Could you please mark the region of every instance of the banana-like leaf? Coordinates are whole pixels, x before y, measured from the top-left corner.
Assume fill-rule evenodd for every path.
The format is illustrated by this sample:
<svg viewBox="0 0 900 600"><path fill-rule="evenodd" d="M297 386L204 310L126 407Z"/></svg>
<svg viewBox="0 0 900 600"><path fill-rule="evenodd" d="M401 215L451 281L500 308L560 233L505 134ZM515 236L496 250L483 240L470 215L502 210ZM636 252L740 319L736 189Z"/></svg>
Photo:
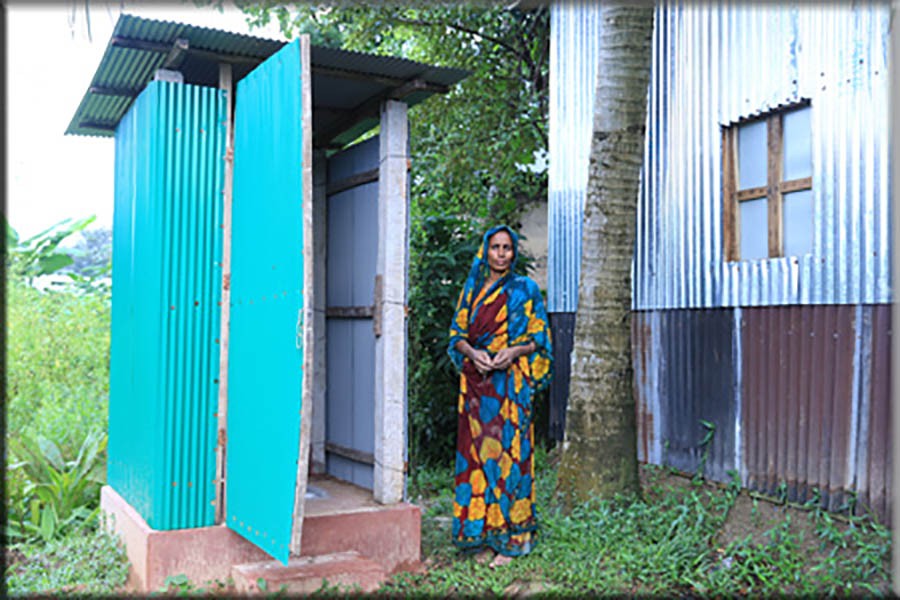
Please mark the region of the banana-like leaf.
<svg viewBox="0 0 900 600"><path fill-rule="evenodd" d="M58 518L56 514L55 509L51 506L46 506L41 510L40 535L46 543L47 542L51 541L57 533Z"/></svg>
<svg viewBox="0 0 900 600"><path fill-rule="evenodd" d="M47 256L43 256L38 259L38 275L47 275L66 267L74 263L74 259L70 256L66 254L57 253Z"/></svg>
<svg viewBox="0 0 900 600"><path fill-rule="evenodd" d="M59 448L53 441L43 437L38 437L37 442L42 456L46 459L47 463L55 469L60 471L65 469L65 461Z"/></svg>

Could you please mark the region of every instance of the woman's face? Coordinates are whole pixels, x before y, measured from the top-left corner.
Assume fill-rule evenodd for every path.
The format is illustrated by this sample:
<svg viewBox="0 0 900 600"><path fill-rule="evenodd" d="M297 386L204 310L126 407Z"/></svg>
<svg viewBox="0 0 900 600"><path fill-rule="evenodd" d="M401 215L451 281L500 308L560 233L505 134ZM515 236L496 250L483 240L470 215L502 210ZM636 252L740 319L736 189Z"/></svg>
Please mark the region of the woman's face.
<svg viewBox="0 0 900 600"><path fill-rule="evenodd" d="M505 231L499 231L491 236L488 241L488 253L487 258L489 267L493 273L502 273L508 270L514 257L514 251L511 236Z"/></svg>

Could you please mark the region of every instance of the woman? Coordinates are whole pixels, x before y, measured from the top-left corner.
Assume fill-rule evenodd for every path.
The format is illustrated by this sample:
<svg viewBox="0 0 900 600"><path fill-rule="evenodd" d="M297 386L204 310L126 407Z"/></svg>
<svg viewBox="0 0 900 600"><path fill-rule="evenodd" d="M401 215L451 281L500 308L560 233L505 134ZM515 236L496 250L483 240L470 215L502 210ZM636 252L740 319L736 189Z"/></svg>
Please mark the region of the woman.
<svg viewBox="0 0 900 600"><path fill-rule="evenodd" d="M539 289L532 279L512 273L518 255L517 236L507 226L498 226L486 232L459 298L451 327L448 353L461 374L458 402L458 434L455 473L456 490L452 533L454 542L459 548L476 551L483 548L482 559L492 551L497 554L490 566L508 563L513 557L527 554L535 546L538 526L534 508L534 482L532 404L534 393L549 383L552 352L547 316Z"/></svg>

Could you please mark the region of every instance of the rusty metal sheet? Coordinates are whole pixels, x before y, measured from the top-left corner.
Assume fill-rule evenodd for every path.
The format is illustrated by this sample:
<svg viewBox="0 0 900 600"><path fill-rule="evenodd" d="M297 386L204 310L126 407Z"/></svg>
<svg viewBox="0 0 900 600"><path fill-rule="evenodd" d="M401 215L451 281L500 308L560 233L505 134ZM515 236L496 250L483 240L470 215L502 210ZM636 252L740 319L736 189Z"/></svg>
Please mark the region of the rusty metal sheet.
<svg viewBox="0 0 900 600"><path fill-rule="evenodd" d="M845 491L852 478L849 461L851 447L855 445L855 432L852 427L854 401L855 307L845 306L805 306L745 308L741 314L742 362L742 420L744 459L748 487L775 496L786 494L791 501L804 502L813 497L813 488L819 489L825 506L832 510L840 509L846 499Z"/></svg>
<svg viewBox="0 0 900 600"><path fill-rule="evenodd" d="M640 460L672 466L683 471L693 473L700 467L706 452L701 443L706 433L705 421L714 425L714 434L709 446L704 471L710 478L720 481L729 481L728 470L737 469L735 434L736 428L734 317L734 309L704 310L640 311L633 313L632 336L635 377L634 385L638 427L638 452Z"/></svg>
<svg viewBox="0 0 900 600"><path fill-rule="evenodd" d="M890 505L892 486L891 435L891 402L890 395L891 385L890 352L892 323L890 305L863 306L871 323L871 336L864 347L871 348L871 377L862 383L862 389L869 394L869 414L861 417L868 428L861 428L861 445L864 449L857 460L857 490L859 494L859 512L871 511L884 523L890 523Z"/></svg>

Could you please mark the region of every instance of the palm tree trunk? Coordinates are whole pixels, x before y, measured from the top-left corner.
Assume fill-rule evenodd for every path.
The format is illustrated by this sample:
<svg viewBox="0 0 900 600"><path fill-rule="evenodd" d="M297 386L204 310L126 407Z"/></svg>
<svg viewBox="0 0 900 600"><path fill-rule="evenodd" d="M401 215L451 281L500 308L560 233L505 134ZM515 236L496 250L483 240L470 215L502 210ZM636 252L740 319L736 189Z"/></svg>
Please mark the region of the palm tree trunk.
<svg viewBox="0 0 900 600"><path fill-rule="evenodd" d="M631 268L635 238L637 198L644 147L647 95L651 64L651 43L654 9L652 4L605 3L601 10L602 27L588 184L585 202L579 296L572 352L572 365L559 489L570 503L592 496L610 497L618 493L639 494L633 373L630 336L631 320Z"/></svg>

